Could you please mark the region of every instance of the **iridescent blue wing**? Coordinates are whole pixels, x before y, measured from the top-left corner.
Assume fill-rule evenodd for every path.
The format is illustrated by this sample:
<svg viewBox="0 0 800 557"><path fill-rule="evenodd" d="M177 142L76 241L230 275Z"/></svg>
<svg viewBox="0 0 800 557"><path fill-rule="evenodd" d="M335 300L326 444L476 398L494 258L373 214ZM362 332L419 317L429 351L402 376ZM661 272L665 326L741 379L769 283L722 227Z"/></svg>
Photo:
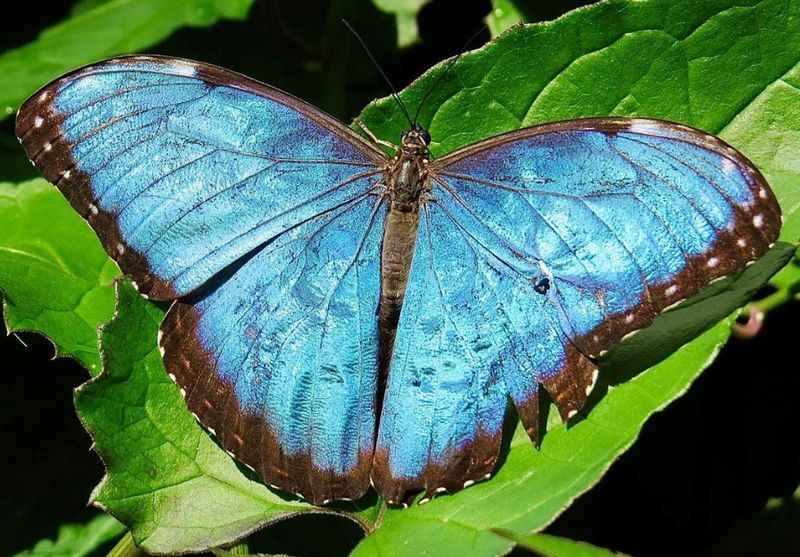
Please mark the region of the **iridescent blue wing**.
<svg viewBox="0 0 800 557"><path fill-rule="evenodd" d="M376 244L383 216L374 196L385 157L338 122L293 97L229 71L189 61L147 56L117 58L80 69L44 87L21 107L16 132L31 159L94 227L107 251L146 295L159 299L182 298L172 306L161 327L165 367L184 392L189 409L218 436L222 445L261 474L266 482L318 502L334 498L358 497L368 488L374 426L375 352L378 342L374 313L379 296L379 254Z"/></svg>
<svg viewBox="0 0 800 557"><path fill-rule="evenodd" d="M190 409L217 436L223 446L239 460L256 470L267 484L302 496L319 505L335 499L358 499L368 490L374 438L378 335L376 316L380 285L380 248L385 210L378 196L364 194L361 198L318 216L279 236L250 259L237 264L219 285L213 284L195 300L174 303L162 324L160 341L167 370L174 376Z"/></svg>
<svg viewBox="0 0 800 557"><path fill-rule="evenodd" d="M492 314L497 284L484 272L486 262L476 254L472 245L447 219L433 202L422 212L415 252L392 355L373 465L373 483L380 494L391 503L402 502L407 494L426 489L428 498L437 490L457 491L467 482L481 479L493 470L501 439L501 430L508 398L502 371L507 362L486 356L497 352L493 328L498 319Z"/></svg>
<svg viewBox="0 0 800 557"><path fill-rule="evenodd" d="M779 206L762 176L746 158L719 140L694 129L652 120L589 119L536 127L493 138L430 164L431 198L426 208L399 326L376 448L374 474L381 491L393 501L414 490L457 489L492 472L499 447L501 418L508 393L533 441L539 440L539 386L547 390L565 420L581 409L598 376L594 359L630 332L646 327L660 311L693 294L712 280L737 271L759 256L776 240L781 223Z"/></svg>
<svg viewBox="0 0 800 557"><path fill-rule="evenodd" d="M150 56L134 56L112 59L74 71L42 88L21 107L17 120L17 134L31 160L97 231L105 249L133 279L142 293L157 299L172 299L187 294L228 265L276 235L325 209L347 201L367 189L384 155L329 116L287 94L227 70L190 61Z"/></svg>

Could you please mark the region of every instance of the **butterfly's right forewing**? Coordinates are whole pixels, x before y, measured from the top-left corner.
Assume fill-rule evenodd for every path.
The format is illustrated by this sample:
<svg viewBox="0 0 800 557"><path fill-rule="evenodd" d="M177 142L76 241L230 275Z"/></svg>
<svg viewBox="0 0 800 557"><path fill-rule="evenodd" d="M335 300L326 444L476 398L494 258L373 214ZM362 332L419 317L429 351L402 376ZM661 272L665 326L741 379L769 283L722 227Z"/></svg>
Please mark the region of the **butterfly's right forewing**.
<svg viewBox="0 0 800 557"><path fill-rule="evenodd" d="M565 421L581 410L599 375L595 359L625 336L650 324L657 314L715 279L738 271L768 250L780 231L780 209L764 178L748 160L721 141L698 130L655 120L601 118L569 121L526 129L493 138L430 163L431 197L426 207L398 328L378 435L373 476L380 492L392 500L402 501L411 491L459 490L493 471L498 455L506 396L510 396L531 438L540 439L539 394L546 389Z"/></svg>

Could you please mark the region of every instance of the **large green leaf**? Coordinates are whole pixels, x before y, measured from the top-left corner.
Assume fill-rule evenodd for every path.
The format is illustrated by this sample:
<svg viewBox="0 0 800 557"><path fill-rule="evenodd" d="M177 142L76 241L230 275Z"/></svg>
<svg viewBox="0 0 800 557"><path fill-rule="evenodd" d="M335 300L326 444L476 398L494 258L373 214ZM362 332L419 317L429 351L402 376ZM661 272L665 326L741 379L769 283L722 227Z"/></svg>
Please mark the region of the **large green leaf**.
<svg viewBox="0 0 800 557"><path fill-rule="evenodd" d="M4 76L0 84L0 120L14 113L20 104L41 85L61 74L78 66L110 56L140 50L160 41L182 26L205 26L213 24L221 18L245 18L253 0L189 0L178 2L171 0L112 0L80 2L73 12L72 17L42 32L36 40L22 47L0 54L0 75Z"/></svg>
<svg viewBox="0 0 800 557"><path fill-rule="evenodd" d="M100 514L85 524L68 524L60 527L55 541L43 540L39 542L31 549L19 553L14 557L82 557L90 555L104 545L118 537L125 531L125 527L111 516Z"/></svg>
<svg viewBox="0 0 800 557"><path fill-rule="evenodd" d="M462 56L422 110L422 119L434 139L433 152L437 156L496 133L547 121L606 114L650 116L679 121L717 133L751 157L766 175L778 197L787 220L781 238L794 243L800 235L800 170L795 153L800 149L800 97L796 88L800 54L800 2L771 0L743 2L724 1L702 2L654 0L642 2L607 2L571 13L552 23L513 28L485 47ZM726 283L663 318L657 324L614 351L603 367L603 376L630 380L611 388L583 421L566 431L561 425L549 431L539 452L532 451L522 434L514 438L507 460L493 480L459 494L404 511L387 510L378 529L358 546L355 554L434 554L468 532L473 540L472 555L493 554L505 542L489 532L494 527L521 534L542 529L578 495L595 483L615 458L633 442L647 417L683 393L726 341L733 316L729 316L667 358L663 358L746 301L756 288L791 257L794 245L785 243L737 281ZM396 139L407 125L390 98L369 105L360 117L378 137ZM400 94L412 111L445 66L441 63Z"/></svg>
<svg viewBox="0 0 800 557"><path fill-rule="evenodd" d="M505 536L515 541L519 546L529 550L542 557L620 557L623 555L585 543L545 534L535 534L527 536L519 536L509 532L498 531L497 534Z"/></svg>
<svg viewBox="0 0 800 557"><path fill-rule="evenodd" d="M795 94L779 85L800 58L799 2L761 1L733 8L733 0L698 3L653 1L609 2L573 13L551 24L514 28L484 48L464 56L436 90L421 113L433 136L436 156L497 132L554 119L613 113L667 117L720 133L760 164L773 185L787 217L786 239L795 239L797 172L764 144L781 145L784 153L795 147L800 116L789 105ZM728 338L733 312L791 256L795 246L783 243L739 277L717 284L699 298L661 317L656 324L613 351L603 365L602 380L586 418L567 429L552 415L541 450L536 451L519 431L496 477L461 493L406 510L385 509L369 499L358 513L347 513L371 532L355 553L437 554L454 549L476 555L496 555L515 545L510 536L526 536L550 523L571 501L599 480L605 470L635 439L648 417L684 392ZM162 367L155 346L156 327L163 311L121 286L118 318L102 333L106 373L81 389L75 402L107 466L109 474L94 495L97 502L130 526L139 543L152 552L197 549L225 544L270 521L312 508L280 497L248 478L192 419ZM392 102L383 99L366 108L361 119L381 137L396 140L405 125ZM401 94L411 108L443 69L438 65ZM31 239L50 241L49 232L43 229Z"/></svg>
<svg viewBox="0 0 800 557"><path fill-rule="evenodd" d="M282 498L244 475L233 461L203 430L188 411L175 385L166 375L155 340L163 312L159 307L142 299L128 283L117 283L118 299L115 318L100 330L104 373L76 390L75 403L83 423L93 435L97 451L105 463L108 474L94 492L91 500L130 527L137 543L149 552L166 553L202 550L235 540L269 521L311 508L307 505Z"/></svg>
<svg viewBox="0 0 800 557"><path fill-rule="evenodd" d="M90 227L69 205L57 189L40 178L17 185L0 182L0 290L4 295L5 326L9 332L27 330L39 332L49 337L55 345L57 354L76 358L94 374L100 371L96 329L98 325L111 318L114 305L113 280L119 273L117 266L107 256Z"/></svg>

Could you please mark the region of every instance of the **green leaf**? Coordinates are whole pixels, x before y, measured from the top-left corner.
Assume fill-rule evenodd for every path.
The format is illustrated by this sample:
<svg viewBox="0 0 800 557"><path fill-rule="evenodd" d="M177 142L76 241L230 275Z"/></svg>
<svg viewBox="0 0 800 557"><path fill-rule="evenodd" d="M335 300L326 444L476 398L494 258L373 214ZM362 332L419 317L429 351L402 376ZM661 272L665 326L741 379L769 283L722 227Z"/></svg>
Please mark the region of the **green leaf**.
<svg viewBox="0 0 800 557"><path fill-rule="evenodd" d="M794 300L800 300L800 251L795 253L795 256L791 262L778 273L770 279L770 284L775 290L763 298L755 300L750 305L751 310L761 312L763 316L772 310Z"/></svg>
<svg viewBox="0 0 800 557"><path fill-rule="evenodd" d="M721 137L744 152L762 171L778 197L785 217L781 238L788 241L797 241L800 237L800 167L797 163L797 153L800 146L800 64L796 64L762 88L753 92L753 99L741 110L736 113L720 130ZM800 26L792 34L795 42L795 58L800 59ZM796 11L798 5L792 4Z"/></svg>
<svg viewBox="0 0 800 557"><path fill-rule="evenodd" d="M800 251L797 251L791 263L784 268L771 279L770 283L780 291L784 292L787 297L786 301L793 299L800 299Z"/></svg>
<svg viewBox="0 0 800 557"><path fill-rule="evenodd" d="M790 264L788 265L772 278L770 282L779 288L787 289L787 290L797 286L800 284L800 251L798 251Z"/></svg>
<svg viewBox="0 0 800 557"><path fill-rule="evenodd" d="M82 557L90 555L105 544L118 537L125 531L125 527L112 517L104 514L99 514L85 524L69 524L59 527L56 541L44 540L40 541L31 549L19 553L14 557Z"/></svg>
<svg viewBox="0 0 800 557"><path fill-rule="evenodd" d="M90 11L100 6L114 0L77 0L73 5L70 11L70 16L78 16Z"/></svg>
<svg viewBox="0 0 800 557"><path fill-rule="evenodd" d="M76 358L94 374L100 371L100 365L96 332L97 326L111 318L114 305L113 280L119 273L118 268L107 256L91 228L69 205L57 189L40 178L17 185L0 182L0 290L4 295L5 326L9 332L26 330L39 332L49 337L55 345L57 354Z"/></svg>
<svg viewBox="0 0 800 557"><path fill-rule="evenodd" d="M798 181L790 163L769 152L763 142L779 142L785 153L796 146L795 119L789 104L794 95L777 96L776 87L800 59L800 2L756 1L673 2L651 0L632 2L611 1L574 12L550 24L515 28L480 50L464 55L423 107L422 118L437 142L432 147L437 156L489 135L548 120L608 113L655 116L683 121L721 134L756 160L770 179L787 216L788 241L798 218L794 196ZM600 384L584 419L567 429L553 416L539 452L517 431L506 460L493 479L456 494L405 510L385 509L367 499L359 511L347 514L373 532L355 549L358 556L383 552L395 555L457 552L491 556L508 550L515 542L496 533L496 529L524 537L546 526L576 497L591 487L634 440L648 417L684 392L727 340L734 313L794 253L795 245L781 242L763 259L740 276L714 285L699 297L660 317L656 324L614 350L603 363ZM243 473L192 419L161 364L155 344L157 325L163 311L124 286L119 289L118 317L104 330L102 341L106 372L79 390L75 403L109 471L95 493L95 501L131 527L136 540L151 552L199 550L231 542L257 527L312 507L277 496ZM390 99L368 105L361 118L379 136L395 141L406 125ZM401 93L411 109L443 68L440 64ZM52 232L40 229L28 239L50 242ZM33 292L26 303L47 298L40 292Z"/></svg>
<svg viewBox="0 0 800 557"><path fill-rule="evenodd" d="M576 10L553 22L513 28L481 49L462 56L423 106L420 119L433 137L432 152L435 158L492 135L544 122L597 115L647 116L682 122L719 135L749 156L766 175L780 202L786 219L782 239L795 242L800 236L800 168L794 163L800 141L800 11L798 0L762 0L695 2L688 0L649 0L637 2L615 0ZM396 141L408 124L389 96L370 104L359 117L378 137ZM446 66L441 62L400 93L412 113L422 97Z"/></svg>
<svg viewBox="0 0 800 557"><path fill-rule="evenodd" d="M535 534L528 536L518 536L512 532L497 531L496 533L513 540L521 547L529 550L542 557L613 557L623 555L582 542L578 542L564 538L545 534Z"/></svg>
<svg viewBox="0 0 800 557"><path fill-rule="evenodd" d="M496 37L511 27L524 21L524 16L516 6L512 0L492 0L492 10L486 17L486 22L492 37Z"/></svg>
<svg viewBox="0 0 800 557"><path fill-rule="evenodd" d="M35 41L0 55L0 73L3 77L0 87L0 120L14 113L21 103L40 86L71 69L81 65L118 54L141 50L162 40L182 26L209 26L222 18L243 19L248 13L252 0L190 0L179 2L168 0L124 0L96 1L86 0L74 8L72 17L42 32Z"/></svg>
<svg viewBox="0 0 800 557"><path fill-rule="evenodd" d="M312 509L310 505L282 498L257 481L250 480L199 425L188 411L176 386L166 375L155 341L163 312L158 306L144 300L128 283L118 282L117 287L118 300L115 318L101 329L103 374L76 389L75 404L84 425L93 436L97 451L106 465L107 474L92 496L93 502L129 526L138 545L150 553L200 551L234 541L266 523Z"/></svg>
<svg viewBox="0 0 800 557"><path fill-rule="evenodd" d="M396 19L397 31L397 45L402 48L409 46L419 40L418 29L416 18L419 10L431 0L372 0L373 4L380 10L386 13L394 15Z"/></svg>

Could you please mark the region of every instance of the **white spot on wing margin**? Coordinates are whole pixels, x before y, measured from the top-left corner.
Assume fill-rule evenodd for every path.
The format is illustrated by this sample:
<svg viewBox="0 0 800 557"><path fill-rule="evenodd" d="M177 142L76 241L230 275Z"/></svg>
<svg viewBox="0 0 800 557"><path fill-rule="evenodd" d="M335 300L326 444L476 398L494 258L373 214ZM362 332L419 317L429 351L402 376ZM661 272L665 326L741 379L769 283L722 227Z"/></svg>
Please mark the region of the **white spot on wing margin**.
<svg viewBox="0 0 800 557"><path fill-rule="evenodd" d="M182 60L172 60L170 63L170 69L174 71L178 75L189 77L195 77L197 72L195 64L191 62Z"/></svg>
<svg viewBox="0 0 800 557"><path fill-rule="evenodd" d="M599 376L599 369L595 369L593 372L591 382L587 387L585 393L586 391L586 396L588 397L594 388L596 384L597 380Z"/></svg>

